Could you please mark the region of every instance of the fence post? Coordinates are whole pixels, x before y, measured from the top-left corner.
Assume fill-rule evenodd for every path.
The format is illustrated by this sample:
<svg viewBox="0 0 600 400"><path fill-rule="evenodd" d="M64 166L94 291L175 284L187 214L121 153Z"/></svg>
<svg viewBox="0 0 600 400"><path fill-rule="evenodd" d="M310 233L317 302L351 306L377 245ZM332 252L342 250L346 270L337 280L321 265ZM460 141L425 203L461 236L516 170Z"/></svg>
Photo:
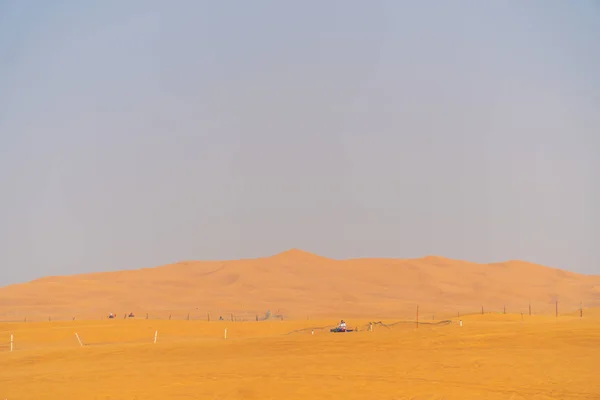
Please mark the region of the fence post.
<svg viewBox="0 0 600 400"><path fill-rule="evenodd" d="M416 314L416 328L420 327L419 326L419 305L417 305Z"/></svg>
<svg viewBox="0 0 600 400"><path fill-rule="evenodd" d="M484 309L482 305L481 309L481 313L483 316L484 312Z"/></svg>
<svg viewBox="0 0 600 400"><path fill-rule="evenodd" d="M14 351L13 350L14 342L14 336L15 335L11 334L10 339L10 352Z"/></svg>

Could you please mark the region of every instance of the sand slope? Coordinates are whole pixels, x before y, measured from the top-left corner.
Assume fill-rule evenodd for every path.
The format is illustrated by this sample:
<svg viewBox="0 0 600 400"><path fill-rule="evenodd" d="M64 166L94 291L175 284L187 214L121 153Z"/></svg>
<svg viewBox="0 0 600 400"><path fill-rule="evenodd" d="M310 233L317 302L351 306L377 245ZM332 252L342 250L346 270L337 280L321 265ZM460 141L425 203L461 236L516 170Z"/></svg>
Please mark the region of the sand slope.
<svg viewBox="0 0 600 400"><path fill-rule="evenodd" d="M430 319L470 312L480 312L482 305L486 312L502 312L505 305L508 312L527 313L531 302L534 313L554 313L555 301L559 301L560 312L571 312L579 308L581 301L585 307L600 306L600 276L588 276L518 261L488 264L479 264L438 257L427 257L419 259L372 259L334 260L295 249L269 257L244 260L209 262L192 261L138 270L44 278L27 283L0 288L0 320L14 320L48 318L99 318L111 312L122 313L133 311L139 316L147 312L156 318L186 318L189 312L192 319L206 319L209 312L214 320L222 315L229 319L232 313L240 318L253 319L269 310L274 314L281 313L286 318L301 319L338 316L345 317L414 317L417 303L423 318Z"/></svg>

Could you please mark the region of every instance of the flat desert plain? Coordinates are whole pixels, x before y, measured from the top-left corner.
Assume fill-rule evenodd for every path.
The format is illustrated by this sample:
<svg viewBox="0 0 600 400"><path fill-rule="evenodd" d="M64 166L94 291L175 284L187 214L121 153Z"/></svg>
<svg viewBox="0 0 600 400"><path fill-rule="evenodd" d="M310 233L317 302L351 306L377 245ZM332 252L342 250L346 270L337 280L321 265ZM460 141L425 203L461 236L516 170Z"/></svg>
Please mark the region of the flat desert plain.
<svg viewBox="0 0 600 400"><path fill-rule="evenodd" d="M412 321L375 323L371 332L367 320L347 320L349 327L359 327L358 332L330 333L328 327L337 320L309 321L271 321L247 322L122 319L117 320L21 323L0 323L0 399L287 399L514 399L600 399L600 309L586 309L584 315L532 316L517 314L500 314L468 315L446 322L416 324ZM10 352L8 341L12 333L14 349ZM80 336L83 346L78 343L75 332Z"/></svg>

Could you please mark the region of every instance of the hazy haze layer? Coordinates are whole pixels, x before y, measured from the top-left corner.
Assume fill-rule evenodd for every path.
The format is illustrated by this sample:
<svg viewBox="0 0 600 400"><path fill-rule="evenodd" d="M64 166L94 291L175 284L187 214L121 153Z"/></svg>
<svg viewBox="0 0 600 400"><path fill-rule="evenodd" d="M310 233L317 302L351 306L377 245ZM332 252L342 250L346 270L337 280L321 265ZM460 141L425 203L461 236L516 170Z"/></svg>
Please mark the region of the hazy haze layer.
<svg viewBox="0 0 600 400"><path fill-rule="evenodd" d="M9 0L0 3L0 286L46 276L149 267L191 259L212 260L258 257L296 246L333 258L377 256L409 258L436 255L485 263L518 259L585 273L600 274L599 160L600 104L600 8L596 1L486 2L306 1L292 5L287 2L107 1L95 4L74 1L28 2Z"/></svg>

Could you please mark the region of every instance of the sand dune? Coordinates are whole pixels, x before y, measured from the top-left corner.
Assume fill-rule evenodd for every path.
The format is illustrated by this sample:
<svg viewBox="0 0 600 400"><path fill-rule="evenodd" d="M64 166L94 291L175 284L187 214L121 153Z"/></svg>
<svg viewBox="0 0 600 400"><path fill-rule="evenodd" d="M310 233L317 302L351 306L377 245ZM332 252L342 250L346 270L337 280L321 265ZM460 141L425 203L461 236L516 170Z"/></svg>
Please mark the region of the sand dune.
<svg viewBox="0 0 600 400"><path fill-rule="evenodd" d="M518 261L484 265L435 257L407 260L376 259L334 260L295 250L260 259L216 262L187 262L140 270L46 278L0 289L0 312L5 320L28 316L28 322L0 322L0 399L163 398L282 399L308 398L481 399L593 399L600 397L600 388L595 375L600 366L600 308L589 308L599 303L599 279ZM251 316L268 310L284 313L285 319L259 322L203 321L207 313ZM151 313L153 319L81 320L104 317L108 311L129 312ZM341 316L358 332L340 334L328 332ZM57 319L77 315L78 321L31 322L48 314ZM181 320L190 311L193 321L167 320L169 313ZM560 319L553 316L556 298L561 306ZM421 311L419 326L413 320L417 303ZM586 306L583 318L577 310L582 300ZM530 301L535 315L527 315ZM373 331L368 330L369 322L375 322Z"/></svg>
<svg viewBox="0 0 600 400"><path fill-rule="evenodd" d="M30 282L0 288L0 320L37 319L48 316L59 319L75 316L79 318L99 318L110 312L122 313L133 311L139 316L148 313L157 318L185 318L189 312L193 319L207 318L209 312L214 319L223 314L227 319L232 314L250 319L267 311L283 314L284 318L299 319L341 316L346 318L397 317L414 317L416 305L420 307L422 318L440 318L461 313L487 312L527 312L531 303L534 314L553 314L558 300L560 313L573 312L583 303L584 307L600 306L600 276L588 276L519 261L487 264L480 264L437 257L426 257L418 259L367 259L335 260L294 249L269 257L242 260L209 262L189 261L147 269L44 278Z"/></svg>

